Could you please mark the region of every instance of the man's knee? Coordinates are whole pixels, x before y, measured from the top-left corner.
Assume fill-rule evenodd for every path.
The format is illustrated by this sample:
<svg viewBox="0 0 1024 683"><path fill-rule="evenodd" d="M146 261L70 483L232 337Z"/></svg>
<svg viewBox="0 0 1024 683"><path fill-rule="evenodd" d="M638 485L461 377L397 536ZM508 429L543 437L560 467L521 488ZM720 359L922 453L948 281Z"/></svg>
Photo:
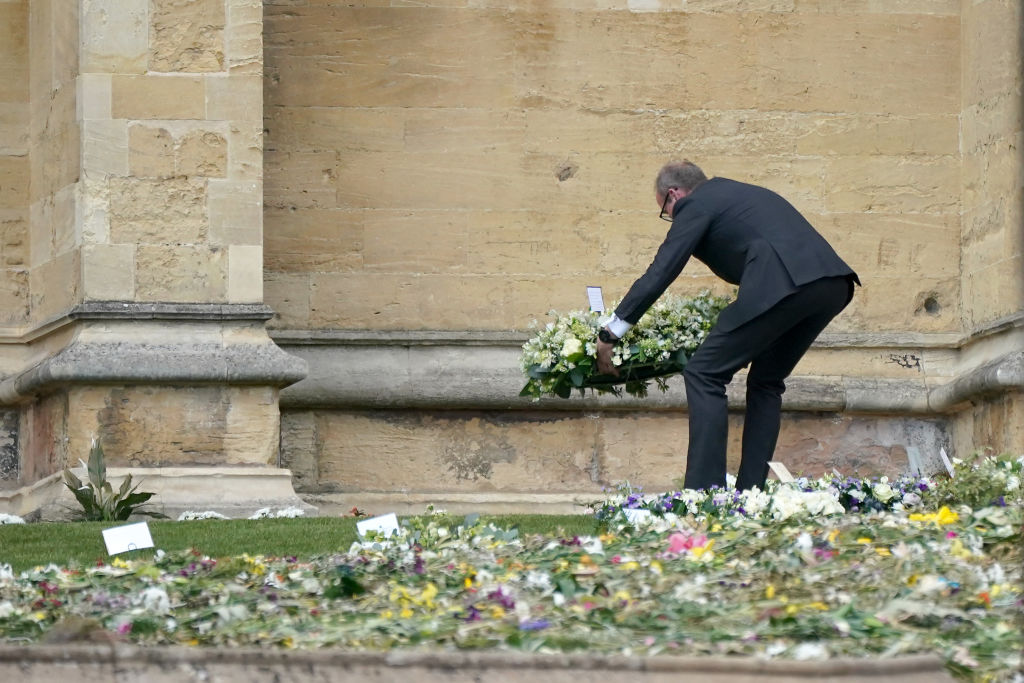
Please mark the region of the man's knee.
<svg viewBox="0 0 1024 683"><path fill-rule="evenodd" d="M759 393L765 394L771 394L781 396L786 390L784 379L775 377L761 376L754 372L750 372L747 377L746 388L748 395Z"/></svg>

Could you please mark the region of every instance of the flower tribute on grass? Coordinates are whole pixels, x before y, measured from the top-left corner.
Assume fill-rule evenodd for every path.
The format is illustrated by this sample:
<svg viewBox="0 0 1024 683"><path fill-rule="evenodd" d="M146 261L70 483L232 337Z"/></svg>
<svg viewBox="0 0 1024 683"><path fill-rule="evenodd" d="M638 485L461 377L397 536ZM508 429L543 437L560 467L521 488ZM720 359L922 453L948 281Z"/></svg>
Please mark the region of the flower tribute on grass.
<svg viewBox="0 0 1024 683"><path fill-rule="evenodd" d="M584 537L523 536L470 517L462 521L441 513L405 520L401 535L386 540L369 537L336 554L314 558L250 556L212 558L196 553L159 553L151 560L115 560L89 567L42 566L17 575L0 563L0 642L36 641L61 623L82 619L133 643L300 648L339 647L355 650L424 649L497 649L526 651L753 656L763 658L879 657L935 652L955 675L968 679L1009 680L1021 663L1022 508L1019 481L1024 459L957 465L963 480L1003 473L998 493L1006 503L974 508L954 502L939 508L930 507L942 486L927 486L914 508L858 506L860 511L794 509L783 515L691 512L653 516L637 528L613 514L601 535ZM807 481L804 492L832 496L826 481Z"/></svg>
<svg viewBox="0 0 1024 683"><path fill-rule="evenodd" d="M575 311L565 314L549 313L556 318L523 345L521 367L528 380L520 394L538 399L545 396L570 397L574 388L583 393L588 387L599 393L621 394L620 383L630 395L645 396L649 380L654 380L662 391L668 389L664 378L682 371L687 361L703 340L729 301L728 297L714 296L707 289L694 297L666 296L661 298L629 331L615 348L613 362L623 375L619 378L598 374L596 366L597 334L603 314L589 311Z"/></svg>

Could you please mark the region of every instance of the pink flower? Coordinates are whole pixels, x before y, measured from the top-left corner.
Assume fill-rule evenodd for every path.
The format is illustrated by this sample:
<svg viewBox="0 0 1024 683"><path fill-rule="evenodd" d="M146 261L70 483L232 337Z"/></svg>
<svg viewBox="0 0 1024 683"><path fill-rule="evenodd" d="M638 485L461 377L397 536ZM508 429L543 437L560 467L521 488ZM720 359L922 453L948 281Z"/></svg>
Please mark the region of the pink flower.
<svg viewBox="0 0 1024 683"><path fill-rule="evenodd" d="M707 539L703 534L693 535L689 535L678 532L674 532L669 535L668 540L669 541L668 552L674 554L679 554L686 550L689 550L696 547L702 547L707 543Z"/></svg>

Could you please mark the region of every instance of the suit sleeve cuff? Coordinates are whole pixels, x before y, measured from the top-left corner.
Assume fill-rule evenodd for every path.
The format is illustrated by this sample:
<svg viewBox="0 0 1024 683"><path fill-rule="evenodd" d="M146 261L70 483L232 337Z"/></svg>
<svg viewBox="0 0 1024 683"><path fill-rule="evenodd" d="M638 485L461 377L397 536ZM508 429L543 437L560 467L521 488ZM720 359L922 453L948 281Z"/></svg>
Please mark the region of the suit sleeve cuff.
<svg viewBox="0 0 1024 683"><path fill-rule="evenodd" d="M613 314L610 320L605 324L610 333L621 339L631 328L632 324L620 319L614 314Z"/></svg>

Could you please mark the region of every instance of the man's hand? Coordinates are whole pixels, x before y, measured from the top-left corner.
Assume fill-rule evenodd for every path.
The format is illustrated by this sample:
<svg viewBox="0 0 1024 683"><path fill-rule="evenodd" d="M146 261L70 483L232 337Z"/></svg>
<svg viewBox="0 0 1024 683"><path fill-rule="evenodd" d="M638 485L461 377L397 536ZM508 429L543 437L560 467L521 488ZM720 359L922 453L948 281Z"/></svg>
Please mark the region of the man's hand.
<svg viewBox="0 0 1024 683"><path fill-rule="evenodd" d="M620 373L617 367L612 364L612 356L614 345L610 343L597 340L597 366L600 373L618 377Z"/></svg>

